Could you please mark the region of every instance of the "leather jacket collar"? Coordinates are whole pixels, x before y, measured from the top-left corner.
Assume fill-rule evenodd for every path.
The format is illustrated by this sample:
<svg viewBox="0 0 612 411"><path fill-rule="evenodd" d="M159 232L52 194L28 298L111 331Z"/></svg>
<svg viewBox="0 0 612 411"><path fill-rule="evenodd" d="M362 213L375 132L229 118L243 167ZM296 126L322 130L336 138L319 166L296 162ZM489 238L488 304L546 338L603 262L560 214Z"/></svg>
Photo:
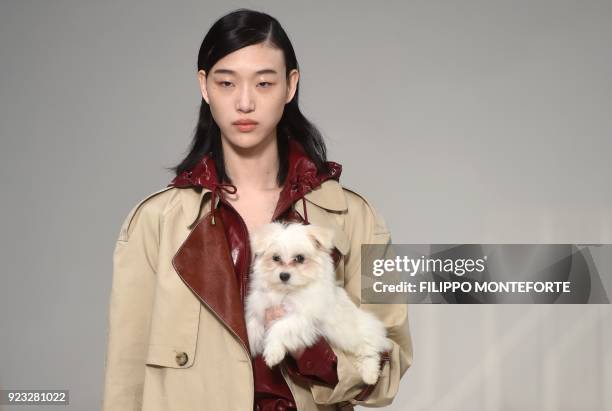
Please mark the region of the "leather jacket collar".
<svg viewBox="0 0 612 411"><path fill-rule="evenodd" d="M304 220L308 222L306 207L306 199L329 209L340 211L346 210L346 205L340 184L325 189L332 192L321 193L316 189L326 180L333 180L338 181L342 171L342 166L336 162L326 161L327 169L325 173L318 174L315 163L310 159L299 142L293 138L289 138L288 147L288 172L284 187L280 193L278 202L272 220L276 220L281 215L297 200L302 199L304 207ZM237 189L233 184L219 183L214 160L208 153L193 169L184 172L174 178L168 186L181 187L201 187L200 202L195 218L189 227L194 228L200 215L205 192L211 192L211 213L216 208L219 195L223 195L223 191L233 193ZM212 215L212 224L216 223ZM332 197L333 201L325 200Z"/></svg>

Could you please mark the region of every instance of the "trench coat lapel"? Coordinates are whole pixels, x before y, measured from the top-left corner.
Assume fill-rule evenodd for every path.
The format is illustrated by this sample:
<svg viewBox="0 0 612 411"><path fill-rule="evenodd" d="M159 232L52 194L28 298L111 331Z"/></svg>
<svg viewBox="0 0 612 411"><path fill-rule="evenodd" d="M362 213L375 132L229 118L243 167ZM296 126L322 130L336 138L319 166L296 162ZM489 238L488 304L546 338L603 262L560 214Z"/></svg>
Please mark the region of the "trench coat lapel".
<svg viewBox="0 0 612 411"><path fill-rule="evenodd" d="M212 213L208 213L205 217L200 220L179 248L172 261L175 269L178 274L185 283L198 297L242 342L246 348L248 344L247 332L242 310L237 310L241 305L238 282L234 271L229 248L225 234L222 218L215 218L215 225L211 224Z"/></svg>

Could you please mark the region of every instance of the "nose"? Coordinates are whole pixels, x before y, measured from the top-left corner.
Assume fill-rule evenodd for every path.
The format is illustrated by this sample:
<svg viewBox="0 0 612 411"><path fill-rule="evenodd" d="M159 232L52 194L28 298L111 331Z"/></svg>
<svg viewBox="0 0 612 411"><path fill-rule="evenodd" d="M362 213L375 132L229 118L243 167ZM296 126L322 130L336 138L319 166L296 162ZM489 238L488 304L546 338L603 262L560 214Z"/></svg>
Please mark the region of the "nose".
<svg viewBox="0 0 612 411"><path fill-rule="evenodd" d="M254 102L251 94L251 90L249 90L249 84L245 83L240 91L239 95L238 104L238 110L242 112L249 112L254 110Z"/></svg>
<svg viewBox="0 0 612 411"><path fill-rule="evenodd" d="M290 276L290 274L286 272L283 272L279 274L279 279L280 277L281 281L286 282L289 280Z"/></svg>

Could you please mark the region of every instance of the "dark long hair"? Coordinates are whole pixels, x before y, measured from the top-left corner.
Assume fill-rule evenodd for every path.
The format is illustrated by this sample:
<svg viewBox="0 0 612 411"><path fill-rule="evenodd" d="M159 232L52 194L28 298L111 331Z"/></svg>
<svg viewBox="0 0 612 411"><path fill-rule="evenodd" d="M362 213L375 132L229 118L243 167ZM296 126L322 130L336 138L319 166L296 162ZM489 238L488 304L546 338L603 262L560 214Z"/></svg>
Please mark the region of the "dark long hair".
<svg viewBox="0 0 612 411"><path fill-rule="evenodd" d="M240 8L222 17L214 23L204 38L198 54L197 70L205 70L207 76L216 62L230 53L247 46L266 42L283 51L286 68L286 77L294 68L299 70L297 59L291 43L286 33L278 21L270 15L244 8ZM325 171L326 147L320 132L301 112L298 105L299 84L292 100L285 105L283 114L277 126L277 141L279 160L279 169L277 180L279 186L284 183L288 170L288 138L296 139L302 146L307 154L316 165L319 172ZM215 161L218 177L221 182L232 182L226 173L223 158L220 129L213 119L209 104L202 97L198 121L188 155L176 166L169 169L178 175L193 168L209 152Z"/></svg>

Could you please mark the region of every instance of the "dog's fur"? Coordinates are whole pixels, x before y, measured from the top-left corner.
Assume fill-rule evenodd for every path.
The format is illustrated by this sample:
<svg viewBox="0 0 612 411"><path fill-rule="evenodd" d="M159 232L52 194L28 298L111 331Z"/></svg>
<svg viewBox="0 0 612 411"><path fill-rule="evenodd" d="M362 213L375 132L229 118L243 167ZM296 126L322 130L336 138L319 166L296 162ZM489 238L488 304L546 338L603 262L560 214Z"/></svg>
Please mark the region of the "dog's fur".
<svg viewBox="0 0 612 411"><path fill-rule="evenodd" d="M333 232L325 227L292 223L288 224L275 222L266 225L253 232L250 237L253 260L245 311L250 350L253 356L263 353L264 361L271 367L281 362L288 352L295 352L316 342L322 334L331 345L356 356L358 369L365 383L374 385L379 375L379 353L391 348L384 325L374 314L357 308L344 289L335 285L334 265L330 253L333 248ZM282 305L286 313L264 330L265 311L268 307Z"/></svg>

